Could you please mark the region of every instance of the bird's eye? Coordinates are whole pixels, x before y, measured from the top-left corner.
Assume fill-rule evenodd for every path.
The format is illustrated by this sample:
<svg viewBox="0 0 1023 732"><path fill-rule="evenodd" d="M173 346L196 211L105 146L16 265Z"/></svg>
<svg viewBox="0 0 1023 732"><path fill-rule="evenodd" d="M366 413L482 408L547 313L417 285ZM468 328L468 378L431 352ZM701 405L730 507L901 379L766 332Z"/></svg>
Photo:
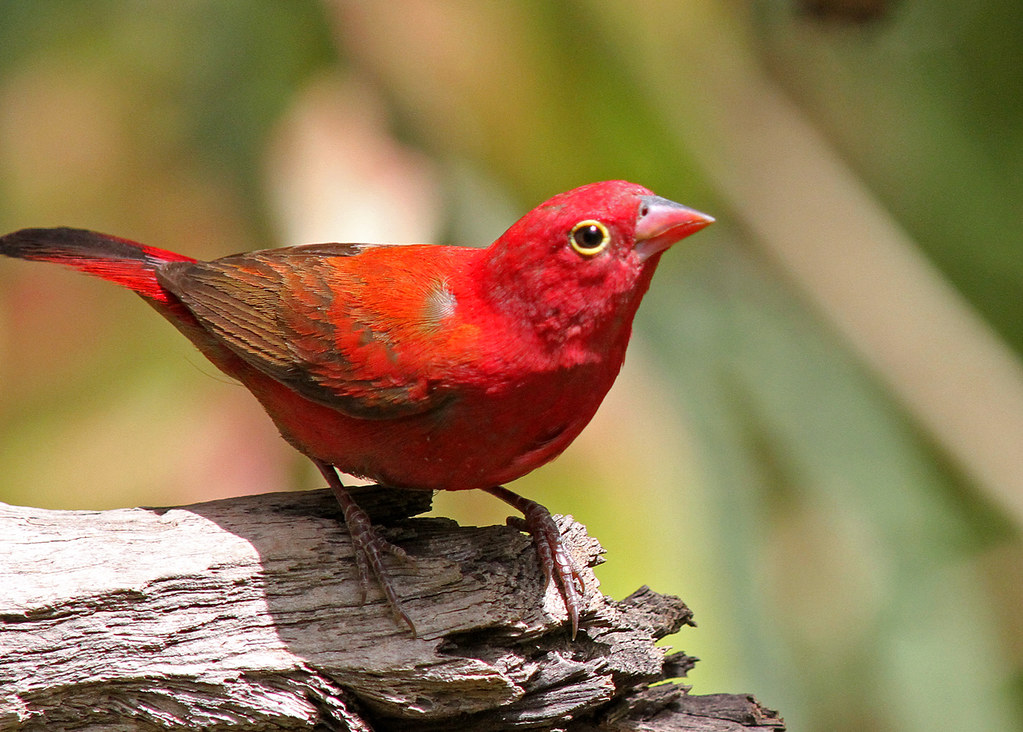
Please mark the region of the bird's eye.
<svg viewBox="0 0 1023 732"><path fill-rule="evenodd" d="M605 249L610 241L610 235L605 225L596 220L585 220L578 223L573 227L569 238L571 247L579 254L588 257L592 257Z"/></svg>

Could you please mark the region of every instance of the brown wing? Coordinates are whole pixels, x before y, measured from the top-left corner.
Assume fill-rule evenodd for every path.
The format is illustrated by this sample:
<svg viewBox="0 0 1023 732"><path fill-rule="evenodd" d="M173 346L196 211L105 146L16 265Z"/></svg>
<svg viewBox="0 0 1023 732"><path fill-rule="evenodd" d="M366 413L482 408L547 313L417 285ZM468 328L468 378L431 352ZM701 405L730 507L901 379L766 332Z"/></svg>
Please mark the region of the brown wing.
<svg viewBox="0 0 1023 732"><path fill-rule="evenodd" d="M158 281L177 296L195 316L200 324L249 364L314 401L356 417L371 419L389 419L427 411L443 404L451 395L433 386L419 365L396 357L396 341L408 324L366 314L359 304L360 291L371 285L358 271L359 253L376 247L346 244L320 244L239 254L210 262L172 263L158 269Z"/></svg>

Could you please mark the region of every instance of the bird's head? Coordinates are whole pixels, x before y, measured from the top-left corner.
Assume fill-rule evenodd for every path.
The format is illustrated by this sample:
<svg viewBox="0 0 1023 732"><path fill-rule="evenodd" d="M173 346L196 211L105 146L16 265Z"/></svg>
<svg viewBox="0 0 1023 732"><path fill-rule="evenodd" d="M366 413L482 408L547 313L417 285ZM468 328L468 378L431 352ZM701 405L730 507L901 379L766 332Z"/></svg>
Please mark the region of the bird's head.
<svg viewBox="0 0 1023 732"><path fill-rule="evenodd" d="M642 186L624 181L608 181L589 184L553 197L518 220L489 249L483 264L485 295L497 307L529 324L547 341L560 346L578 338L589 339L602 332L612 338L624 328L625 335L661 255L669 246L715 221L711 217L658 196Z"/></svg>

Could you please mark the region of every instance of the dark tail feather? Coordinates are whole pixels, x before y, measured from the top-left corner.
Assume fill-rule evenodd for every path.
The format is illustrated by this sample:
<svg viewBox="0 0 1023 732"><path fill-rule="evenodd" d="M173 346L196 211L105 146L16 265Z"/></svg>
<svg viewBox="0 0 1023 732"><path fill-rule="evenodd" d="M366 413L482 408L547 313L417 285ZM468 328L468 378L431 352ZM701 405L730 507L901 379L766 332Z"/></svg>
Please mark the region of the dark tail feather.
<svg viewBox="0 0 1023 732"><path fill-rule="evenodd" d="M160 285L154 272L160 264L178 261L193 262L192 258L88 230L68 228L22 229L0 238L0 254L20 259L58 263L127 287L147 299L166 304L176 304L178 300Z"/></svg>

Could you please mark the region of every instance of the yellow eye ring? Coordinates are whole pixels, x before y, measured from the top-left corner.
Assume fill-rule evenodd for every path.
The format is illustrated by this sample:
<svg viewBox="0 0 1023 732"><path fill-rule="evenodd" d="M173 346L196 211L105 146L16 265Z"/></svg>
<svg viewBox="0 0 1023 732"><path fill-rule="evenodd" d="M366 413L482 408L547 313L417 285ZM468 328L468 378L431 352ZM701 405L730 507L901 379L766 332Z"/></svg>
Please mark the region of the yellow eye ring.
<svg viewBox="0 0 1023 732"><path fill-rule="evenodd" d="M573 227L569 236L569 242L571 246L578 254L588 257L595 256L605 249L610 242L610 235L606 226L597 220L584 220L579 222Z"/></svg>

